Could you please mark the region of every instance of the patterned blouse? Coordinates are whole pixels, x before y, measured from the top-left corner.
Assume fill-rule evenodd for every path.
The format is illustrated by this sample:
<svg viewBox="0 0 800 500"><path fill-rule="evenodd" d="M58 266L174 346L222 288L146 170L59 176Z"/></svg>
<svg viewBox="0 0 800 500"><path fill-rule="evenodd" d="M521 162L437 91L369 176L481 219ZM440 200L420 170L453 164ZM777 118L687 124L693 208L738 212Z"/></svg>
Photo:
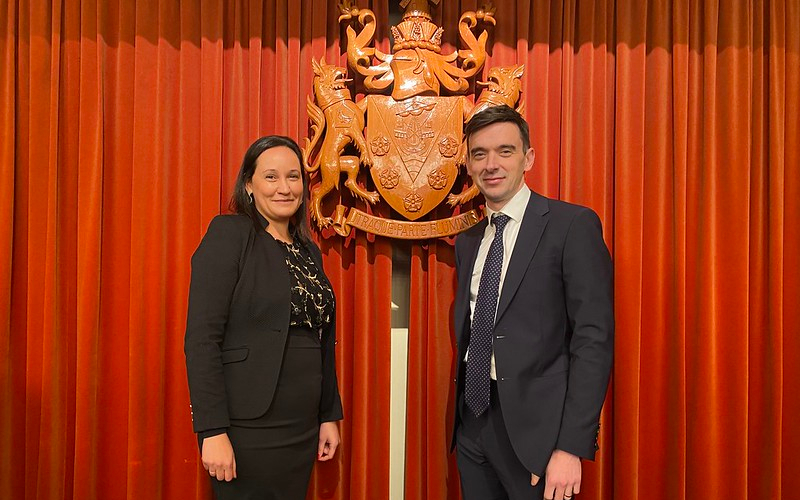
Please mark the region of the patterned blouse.
<svg viewBox="0 0 800 500"><path fill-rule="evenodd" d="M297 240L290 244L278 240L285 252L286 263L289 269L291 278L291 303L290 326L297 326L320 330L324 328L331 322L334 309L334 298L333 291L313 260L308 249Z"/></svg>

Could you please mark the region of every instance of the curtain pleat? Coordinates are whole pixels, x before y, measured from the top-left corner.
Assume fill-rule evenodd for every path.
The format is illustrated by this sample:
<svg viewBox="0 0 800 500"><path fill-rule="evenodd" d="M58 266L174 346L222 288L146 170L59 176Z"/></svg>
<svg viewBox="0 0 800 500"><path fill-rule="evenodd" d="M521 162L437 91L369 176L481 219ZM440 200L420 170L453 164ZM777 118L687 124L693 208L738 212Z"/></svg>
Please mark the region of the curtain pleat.
<svg viewBox="0 0 800 500"><path fill-rule="evenodd" d="M460 499L455 454L449 454L452 421L455 404L455 342L452 325L452 291L455 285L455 265L452 241L440 240L424 246L412 246L410 283L411 287L409 329L406 434L405 489L406 498L427 499Z"/></svg>
<svg viewBox="0 0 800 500"><path fill-rule="evenodd" d="M780 465L780 476L771 469L776 477L772 489L776 495L788 496L800 488L800 472L790 459L791 450L800 445L800 434L791 423L794 415L800 414L800 400L797 396L796 380L800 379L800 305L800 267L796 250L800 247L800 136L800 28L800 2L784 2L771 1L765 11L769 11L769 42L762 50L769 50L769 146L767 176L769 184L768 212L762 215L769 224L769 254L765 255L769 262L768 279L769 335L771 339L768 349L771 357L764 359L764 363L770 363L770 383L777 401L770 404L775 412L765 412L764 421L769 421L777 440L769 441L762 454L774 450L771 464Z"/></svg>
<svg viewBox="0 0 800 500"><path fill-rule="evenodd" d="M0 0L0 95L4 96L0 100L0 444L0 469L8 471L15 461L11 449L25 449L18 430L21 424L20 416L24 414L24 407L17 402L20 395L17 391L20 378L25 374L16 372L24 360L24 351L15 345L19 338L12 339L11 333L12 321L12 284L14 247L15 197L17 179L15 174L16 140L18 121L16 110L17 93L17 79L20 75L15 63L19 36L16 4L9 0ZM9 481L0 480L0 497L9 498L21 491L24 483L13 484Z"/></svg>
<svg viewBox="0 0 800 500"><path fill-rule="evenodd" d="M192 430L182 348L191 255L214 215L225 211L244 150L258 136L277 132L301 141L309 134L305 103L312 85L311 57L345 65L336 0L130 1L0 0L0 499L211 499ZM800 224L800 4L797 0L705 1L569 0L498 0L486 68L524 63L523 96L537 161L526 182L541 194L592 207L600 216L615 265L616 353L612 385L602 416L598 462L585 464L581 499L630 499L789 498L800 489L800 466L789 454L800 446L800 431L793 423L800 411ZM326 231L316 233L337 298L337 366L345 413L336 460L316 466L308 498L367 499L388 498L391 240L357 233L343 239ZM405 491L407 500L459 499L457 469L448 448L454 407L452 306L455 284L452 238L412 245ZM443 27L444 53L459 48L457 22L462 12L480 7L476 0L441 1L432 16ZM362 2L378 16L377 47L389 53L388 1ZM442 207L432 217L448 216Z"/></svg>

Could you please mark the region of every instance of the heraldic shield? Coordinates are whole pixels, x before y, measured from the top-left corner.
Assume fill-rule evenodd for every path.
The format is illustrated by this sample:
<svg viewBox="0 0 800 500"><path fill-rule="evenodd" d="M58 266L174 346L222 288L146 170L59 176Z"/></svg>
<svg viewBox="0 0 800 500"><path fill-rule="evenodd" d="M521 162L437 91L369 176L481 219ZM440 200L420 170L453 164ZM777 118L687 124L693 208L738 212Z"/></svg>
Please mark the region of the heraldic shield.
<svg viewBox="0 0 800 500"><path fill-rule="evenodd" d="M409 220L414 221L425 215L442 202L450 191L458 175L458 154L462 139L463 119L462 98L457 96L444 97L418 96L398 101L389 96L372 95L367 97L367 116L366 139L373 161L370 173L374 183L381 195L392 208Z"/></svg>

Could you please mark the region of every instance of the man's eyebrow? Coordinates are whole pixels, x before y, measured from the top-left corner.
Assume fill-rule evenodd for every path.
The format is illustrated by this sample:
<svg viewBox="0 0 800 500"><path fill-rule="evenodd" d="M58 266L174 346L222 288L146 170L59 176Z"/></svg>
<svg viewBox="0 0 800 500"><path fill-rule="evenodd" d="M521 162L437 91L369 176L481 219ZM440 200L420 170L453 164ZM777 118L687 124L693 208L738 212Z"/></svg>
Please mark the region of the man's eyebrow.
<svg viewBox="0 0 800 500"><path fill-rule="evenodd" d="M513 144L500 144L494 149L499 150L509 150L516 151L517 147ZM473 154L479 152L486 152L488 148L477 146L470 149L468 153Z"/></svg>

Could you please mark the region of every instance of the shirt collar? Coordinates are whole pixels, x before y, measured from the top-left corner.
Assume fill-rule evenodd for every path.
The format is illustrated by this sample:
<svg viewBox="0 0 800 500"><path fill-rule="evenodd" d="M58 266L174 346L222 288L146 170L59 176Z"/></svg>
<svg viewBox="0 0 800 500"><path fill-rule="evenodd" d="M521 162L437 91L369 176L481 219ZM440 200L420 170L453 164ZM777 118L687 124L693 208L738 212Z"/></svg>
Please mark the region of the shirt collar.
<svg viewBox="0 0 800 500"><path fill-rule="evenodd" d="M490 218L493 214L501 212L509 217L516 222L520 223L523 217L531 195L531 191L524 183L522 187L499 211L495 211L486 206L485 211L486 217Z"/></svg>

